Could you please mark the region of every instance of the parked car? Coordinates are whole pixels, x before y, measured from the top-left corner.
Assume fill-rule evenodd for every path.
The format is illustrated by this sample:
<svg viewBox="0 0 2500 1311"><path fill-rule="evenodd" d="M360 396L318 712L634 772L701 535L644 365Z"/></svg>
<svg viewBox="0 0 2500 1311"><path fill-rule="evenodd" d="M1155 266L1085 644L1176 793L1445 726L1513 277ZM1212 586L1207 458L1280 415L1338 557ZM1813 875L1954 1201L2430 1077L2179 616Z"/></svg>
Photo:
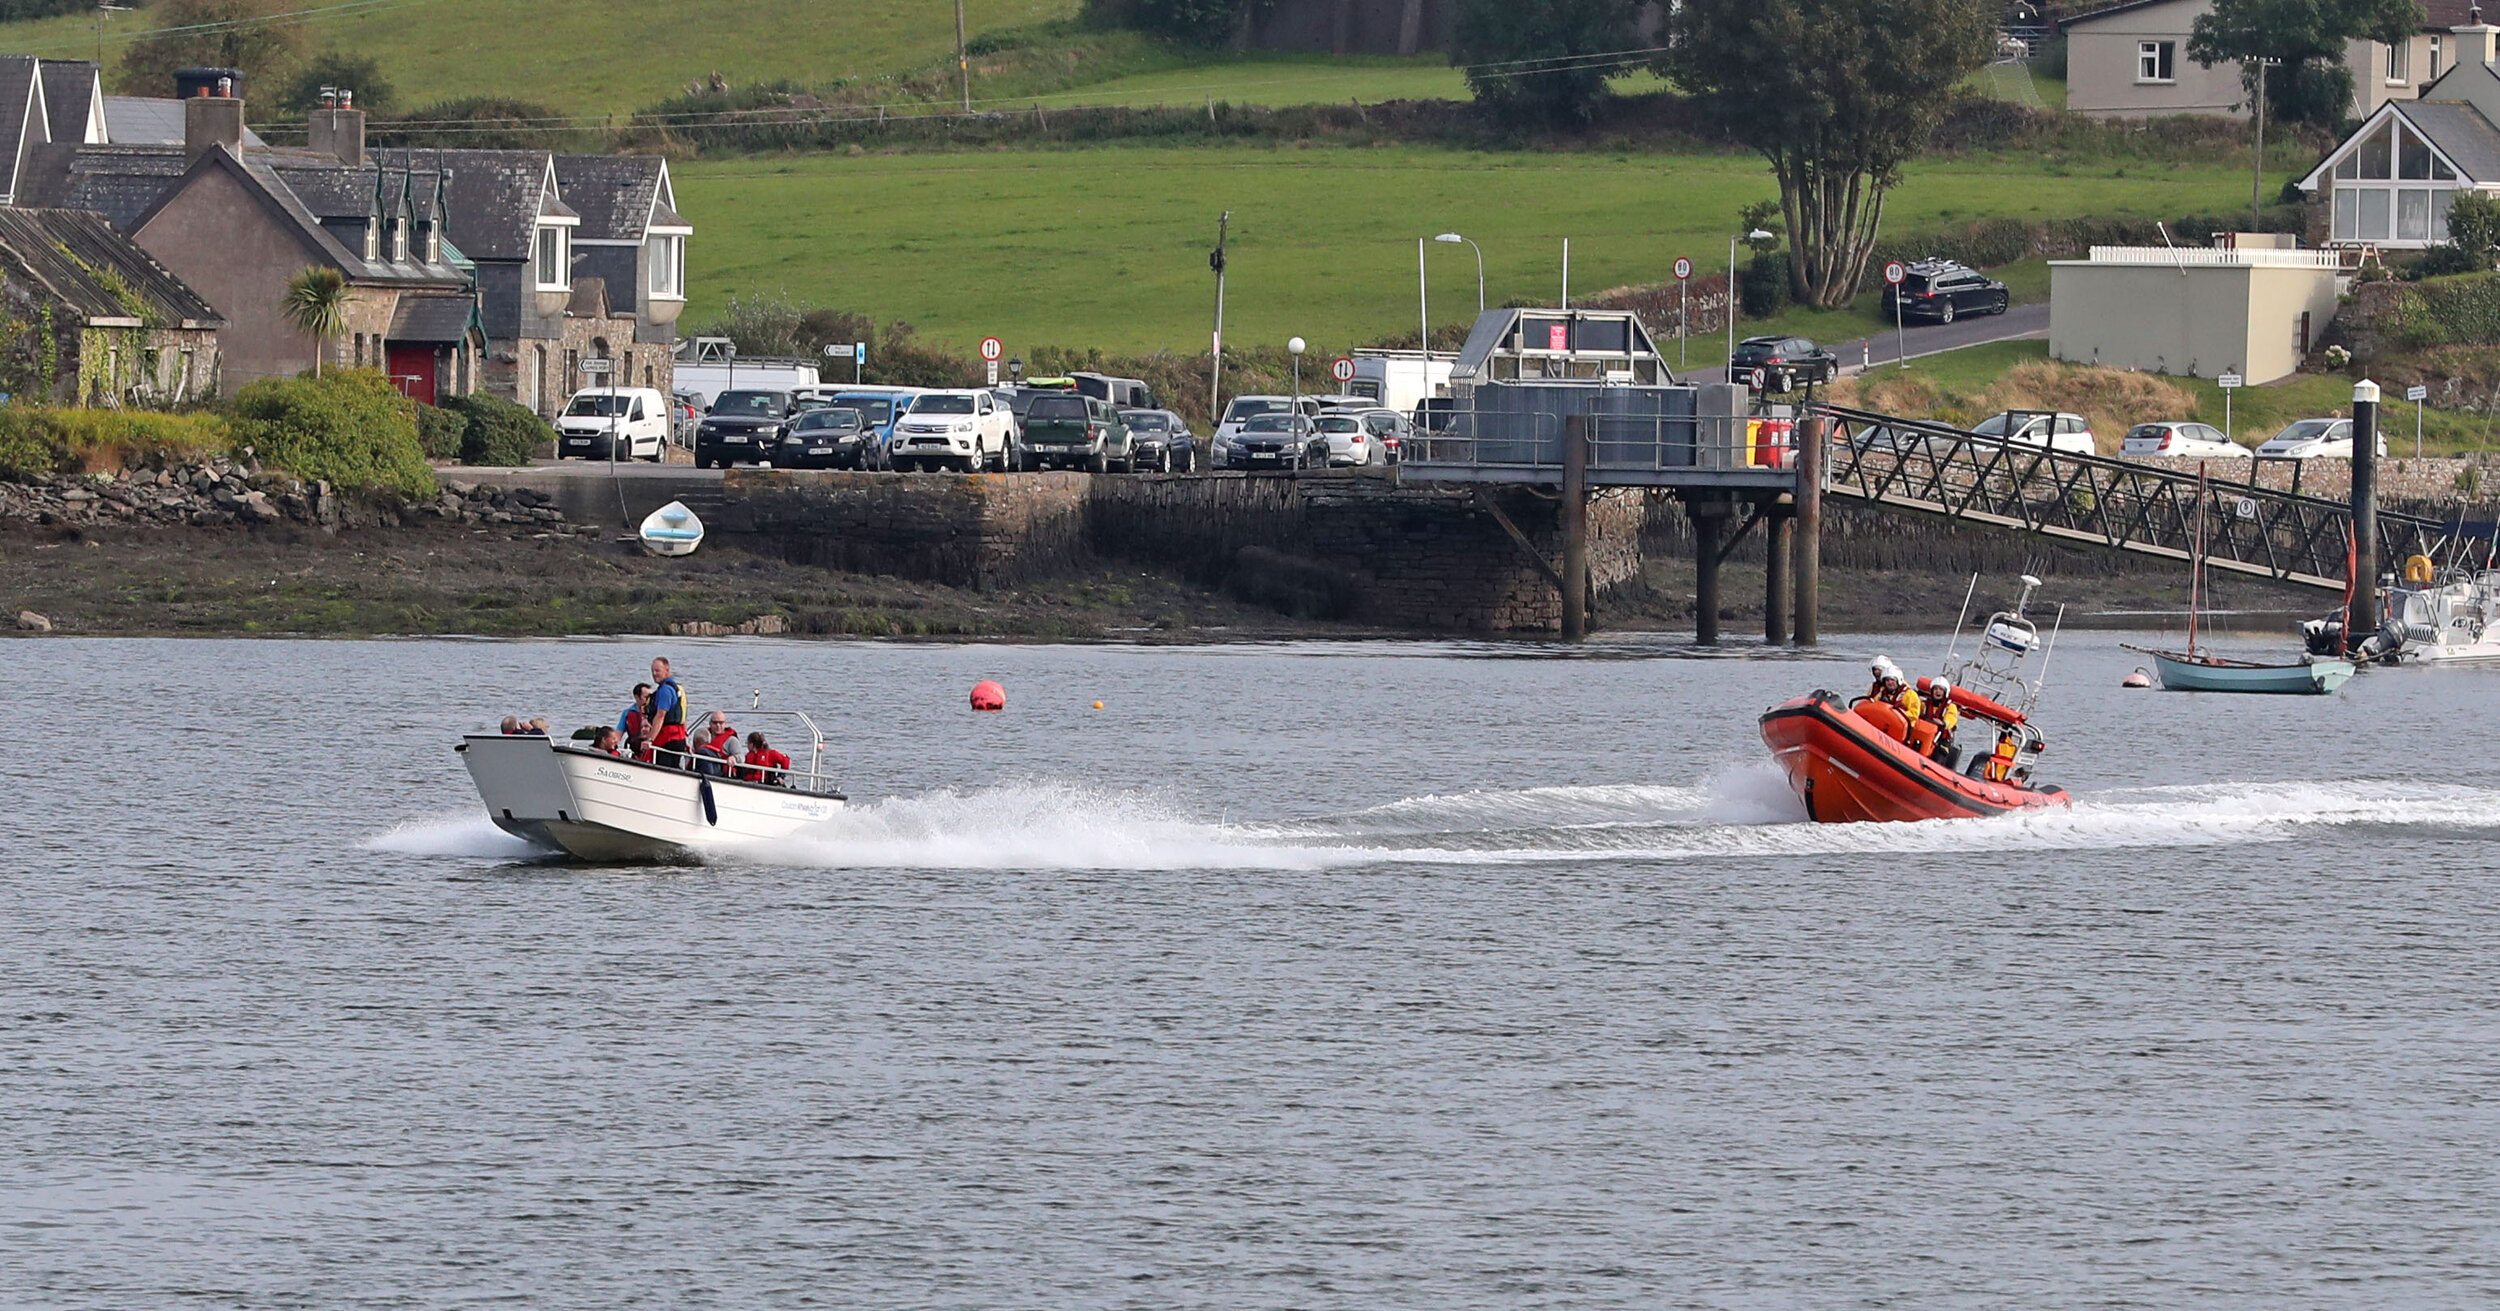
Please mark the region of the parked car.
<svg viewBox="0 0 2500 1311"><path fill-rule="evenodd" d="M1075 371L1067 377L1078 393L1103 401L1114 408L1156 409L1161 407L1148 384L1141 380L1086 371Z"/></svg>
<svg viewBox="0 0 2500 1311"><path fill-rule="evenodd" d="M1128 472L1135 469L1135 448L1129 431L1117 411L1099 399L1071 392L1056 392L1036 395L1026 408L1017 467L1026 469L1081 468L1094 473L1106 472L1115 465Z"/></svg>
<svg viewBox="0 0 2500 1311"><path fill-rule="evenodd" d="M2295 421L2256 448L2255 454L2262 458L2305 459L2329 458L2348 459L2352 456L2352 423L2350 419L2315 418ZM2387 453L2383 432L2377 441L2376 454L2383 456Z"/></svg>
<svg viewBox="0 0 2500 1311"><path fill-rule="evenodd" d="M1368 434L1374 439L1381 459L1388 463L1396 463L1401 459L1407 439L1414 435L1414 426L1407 416L1392 408L1376 407L1357 412Z"/></svg>
<svg viewBox="0 0 2500 1311"><path fill-rule="evenodd" d="M1195 472L1197 465L1197 439L1181 416L1168 409L1120 410L1120 417L1131 431L1140 465L1164 472Z"/></svg>
<svg viewBox="0 0 2500 1311"><path fill-rule="evenodd" d="M655 389L596 387L575 393L557 419L557 458L662 460L671 434L670 402Z"/></svg>
<svg viewBox="0 0 2500 1311"><path fill-rule="evenodd" d="M697 468L723 467L740 462L766 462L778 444L792 407L791 392L781 390L736 390L721 391L698 428L694 454Z"/></svg>
<svg viewBox="0 0 2500 1311"><path fill-rule="evenodd" d="M2249 456L2252 452L2212 426L2193 422L2157 422L2136 425L2128 431L2122 441L2121 454L2132 457L2228 458Z"/></svg>
<svg viewBox="0 0 2500 1311"><path fill-rule="evenodd" d="M1223 467L1235 469L1288 469L1324 467L1328 460L1328 439L1315 428L1313 419L1281 410L1252 417L1227 445Z"/></svg>
<svg viewBox="0 0 2500 1311"><path fill-rule="evenodd" d="M1970 430L1981 436L2004 438L2008 443L2047 447L2056 451L2088 455L2097 453L2096 440L2084 416L2067 412L2009 411L1990 417Z"/></svg>
<svg viewBox="0 0 2500 1311"><path fill-rule="evenodd" d="M830 406L801 412L791 421L771 457L773 467L796 469L823 468L860 469L868 467L872 436L858 409Z"/></svg>
<svg viewBox="0 0 2500 1311"><path fill-rule="evenodd" d="M1015 430L1012 411L1000 405L986 389L925 391L914 397L896 423L888 456L894 468L902 470L953 467L965 472L1008 468Z"/></svg>
<svg viewBox="0 0 2500 1311"><path fill-rule="evenodd" d="M671 409L673 424L673 437L677 445L692 448L705 409L700 393L678 388L671 394Z"/></svg>
<svg viewBox="0 0 2500 1311"><path fill-rule="evenodd" d="M1881 305L1882 317L1890 321L1897 316L1904 320L1931 320L1950 324L1958 317L1976 314L2003 314L2010 306L2010 293L2006 285L1964 265L1949 260L1931 259L1908 264L1904 281L1898 289L1886 286Z"/></svg>
<svg viewBox="0 0 2500 1311"><path fill-rule="evenodd" d="M1321 410L1366 409L1374 407L1377 403L1373 398L1357 394L1342 393L1329 393L1307 397Z"/></svg>
<svg viewBox="0 0 2500 1311"><path fill-rule="evenodd" d="M1312 423L1326 443L1326 463L1331 466L1358 467L1378 462L1378 443L1372 439L1359 415L1332 409L1320 415Z"/></svg>
<svg viewBox="0 0 2500 1311"><path fill-rule="evenodd" d="M1273 413L1283 413L1294 406L1295 398L1285 395L1238 395L1229 403L1214 432L1211 450L1216 462L1220 464L1225 460L1224 448L1232 437L1240 432L1255 417ZM1320 410L1315 397L1300 397L1301 413L1314 416Z"/></svg>
<svg viewBox="0 0 2500 1311"><path fill-rule="evenodd" d="M1790 336L1759 336L1745 339L1739 343L1731 359L1732 377L1740 376L1756 368L1762 368L1776 377L1785 373L1788 385L1774 385L1773 390L1786 391L1801 383L1828 383L1839 375L1839 363L1837 355L1810 339Z"/></svg>
<svg viewBox="0 0 2500 1311"><path fill-rule="evenodd" d="M855 387L835 392L830 401L832 406L859 410L871 436L868 464L863 467L886 469L893 468L890 455L895 423L918 388L859 388Z"/></svg>

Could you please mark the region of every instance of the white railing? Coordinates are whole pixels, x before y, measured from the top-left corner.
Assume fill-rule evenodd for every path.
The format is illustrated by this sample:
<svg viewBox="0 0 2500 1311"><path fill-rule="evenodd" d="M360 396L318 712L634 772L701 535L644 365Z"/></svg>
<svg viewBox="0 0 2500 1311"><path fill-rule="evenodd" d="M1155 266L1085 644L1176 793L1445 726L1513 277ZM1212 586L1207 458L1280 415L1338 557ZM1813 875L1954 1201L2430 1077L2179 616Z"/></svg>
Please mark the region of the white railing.
<svg viewBox="0 0 2500 1311"><path fill-rule="evenodd" d="M2270 267L2330 269L2338 268L2338 257L2333 251L2253 248L2220 249L2197 247L2174 248L2157 246L2093 246L2088 253L2092 264L2150 265L2188 267Z"/></svg>

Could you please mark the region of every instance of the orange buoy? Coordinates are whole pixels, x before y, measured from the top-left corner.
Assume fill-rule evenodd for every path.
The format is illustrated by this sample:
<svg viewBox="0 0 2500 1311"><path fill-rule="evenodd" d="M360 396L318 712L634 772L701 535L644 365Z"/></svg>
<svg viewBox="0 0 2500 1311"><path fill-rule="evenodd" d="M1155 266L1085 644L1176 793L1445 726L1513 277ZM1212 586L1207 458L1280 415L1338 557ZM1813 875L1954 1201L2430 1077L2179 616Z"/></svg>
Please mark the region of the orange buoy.
<svg viewBox="0 0 2500 1311"><path fill-rule="evenodd" d="M1100 710L1104 708L1104 702L1098 700L1092 704L1092 708L1096 710Z"/></svg>
<svg viewBox="0 0 2500 1311"><path fill-rule="evenodd" d="M1003 711L1005 698L1003 687L995 681L983 680L972 688L970 695L970 707L976 711Z"/></svg>

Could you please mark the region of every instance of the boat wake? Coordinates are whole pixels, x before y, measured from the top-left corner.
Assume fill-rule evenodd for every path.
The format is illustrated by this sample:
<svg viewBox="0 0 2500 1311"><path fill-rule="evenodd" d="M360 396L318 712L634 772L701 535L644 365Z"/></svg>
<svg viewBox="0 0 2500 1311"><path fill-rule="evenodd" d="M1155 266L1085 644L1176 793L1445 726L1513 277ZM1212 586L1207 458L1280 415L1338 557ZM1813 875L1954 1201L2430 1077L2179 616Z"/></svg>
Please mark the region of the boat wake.
<svg viewBox="0 0 2500 1311"><path fill-rule="evenodd" d="M1777 769L1766 762L1730 770L1690 786L1620 784L1423 795L1342 814L1267 820L1198 817L1194 803L1171 793L1040 782L889 798L856 805L829 822L720 861L795 868L1041 871L1322 870L1390 866L1477 866L1765 859L1858 854L1902 855L2224 845L2283 841L2319 827L2369 825L2472 831L2500 828L2500 790L2407 782L2257 783L2115 790L2078 797L2073 807L1985 819L1899 824L1810 825ZM546 854L475 817L415 820L367 840L367 849L404 855L515 860Z"/></svg>

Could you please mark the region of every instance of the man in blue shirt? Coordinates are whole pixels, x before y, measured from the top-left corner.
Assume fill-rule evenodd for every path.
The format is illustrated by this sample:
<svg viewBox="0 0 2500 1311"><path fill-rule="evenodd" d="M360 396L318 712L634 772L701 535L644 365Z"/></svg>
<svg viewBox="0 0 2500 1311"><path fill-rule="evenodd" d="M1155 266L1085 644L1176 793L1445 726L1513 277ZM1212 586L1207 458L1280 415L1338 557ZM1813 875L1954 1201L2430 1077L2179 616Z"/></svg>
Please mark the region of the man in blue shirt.
<svg viewBox="0 0 2500 1311"><path fill-rule="evenodd" d="M655 657L650 665L653 684L650 723L657 764L685 769L689 764L687 749L689 742L683 693L672 673L670 662L664 657Z"/></svg>

